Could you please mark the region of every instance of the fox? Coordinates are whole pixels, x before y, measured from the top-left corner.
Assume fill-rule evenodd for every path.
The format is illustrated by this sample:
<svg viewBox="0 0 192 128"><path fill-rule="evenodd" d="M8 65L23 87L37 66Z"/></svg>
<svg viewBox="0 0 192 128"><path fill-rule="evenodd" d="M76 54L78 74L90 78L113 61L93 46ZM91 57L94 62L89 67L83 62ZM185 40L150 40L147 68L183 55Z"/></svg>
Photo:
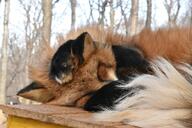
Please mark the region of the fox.
<svg viewBox="0 0 192 128"><path fill-rule="evenodd" d="M107 44L111 45L108 50L110 54L106 55L106 59L110 58L114 60L113 64L109 64L103 65L101 62L97 68L97 80L99 80L99 83L103 83L105 81L120 79L126 79L126 75L133 76L136 72L141 74L144 73L151 73L149 66L148 61L152 60L158 56L161 56L173 62L183 62L191 64L191 39L192 35L191 32L191 28L164 28L154 31L146 29L142 31L138 34L134 36L130 37L115 33L110 30L107 30L102 27L93 25L82 27L76 30L73 30L66 35L66 40L63 40L67 43L62 44L58 51L53 51L49 46L47 52L43 53L44 57L40 60L47 57L48 59L41 63L39 67L45 70L46 74L48 74L52 78L51 81L55 81L57 82L51 85L59 85L63 82L70 82L73 78L72 72L76 72L77 66L86 65L86 61L82 60L86 58L84 54L88 49L88 54L95 54L96 45L100 44L104 45ZM78 40L83 40L79 43L74 43L73 47L74 51L80 51L84 53L72 53L72 51L65 50L67 45L66 44L71 44L70 42L75 39L75 42L79 42ZM63 67L63 61L69 61L69 64L64 64L64 66L68 65L72 65L69 70L65 75L65 67ZM88 38L86 42L92 42L92 43L84 43L82 36L82 32L87 32ZM57 54L58 53L66 54L66 52L71 52L67 55L74 56L69 59L65 59L68 57ZM85 45L85 48L77 46L80 44ZM65 79L62 80L62 76L68 77L66 81ZM45 79L49 82L50 78ZM114 67L109 69L108 71L108 67ZM70 39L69 43L66 41ZM111 76L114 78L107 78ZM104 56L104 52L101 56ZM113 75L107 75L111 73ZM90 46L88 44L93 45L89 47ZM55 57L53 56L55 52ZM68 66L66 67L68 71ZM58 78L59 75L61 78ZM56 88L57 86L53 87Z"/></svg>
<svg viewBox="0 0 192 128"><path fill-rule="evenodd" d="M124 63L119 63L120 60L126 61L126 58L131 61L126 64L133 65L130 69L138 66L138 71L143 72L147 72L147 68L145 69L145 65L147 67L148 64L147 62L140 53L137 53L134 49L126 48L119 46L112 46L108 44L94 42L91 37L88 33L83 33L76 38L77 39L67 41L67 42L60 46L58 50L54 54L50 55L43 53L44 59L42 58L39 66L36 66L39 68L31 68L31 78L38 87L38 84L44 85L42 89L49 91L51 101L47 99L45 100L50 104L74 105L77 99L86 94L90 94L99 88L100 88L107 82L113 80L117 80L115 73L117 65L121 65L117 67L125 67ZM20 91L18 93L19 96L34 98L32 100L40 101L41 98L29 96L26 96L35 93L42 93L39 88L33 90L33 86L25 87L27 88L31 88L31 90L25 88ZM64 84L62 84L58 77L62 76L60 77L67 76L70 81ZM124 53L131 53L135 55L135 58L129 55L124 57ZM47 50L42 50L45 52L49 52L53 50L48 46ZM65 75L58 73L56 72L61 71L69 74ZM144 66L139 68L139 64L140 60ZM73 75L70 74L72 69L74 70ZM76 65L80 66L77 68L72 68ZM113 52L112 48L115 48L116 52ZM120 52L120 54L116 54L114 58L114 53L117 53ZM74 75L74 79L72 81L70 80ZM55 77L51 75L57 73ZM83 52L74 53L80 51L85 51ZM117 58L119 60L116 64ZM136 64L130 64L134 62ZM61 54L59 53L61 49ZM119 50L120 48L121 52Z"/></svg>
<svg viewBox="0 0 192 128"><path fill-rule="evenodd" d="M156 31L144 30L140 33L132 37L128 37L116 34L109 33L108 39L105 32L102 38L102 35L96 39L94 34L90 34L93 39L89 38L91 43L87 43L86 39L82 41L83 45L91 44L95 46L87 49L94 49L93 52L88 52L91 57L86 58L84 54L80 54L83 61L80 63L80 56L76 56L71 49L70 55L75 55L77 62L75 68L71 68L69 72L72 72L70 80L66 82L63 78L58 75L57 77L50 73L53 65L52 62L54 58L54 54L47 60L45 64L41 63L42 67L31 71L32 79L37 85L40 84L54 96L50 98L48 104L75 106L85 98L82 105L85 110L92 111L103 111L100 116L96 115L97 119L102 119L101 117L105 117L104 121L110 120L111 121L119 121L141 127L164 127L171 128L171 125L175 127L187 128L191 126L190 122L191 118L189 113L191 112L190 104L190 98L189 101L189 105L187 100L180 98L191 95L190 88L184 90L181 95L177 92L181 88L177 88L177 84L173 82L177 79L181 81L180 85L187 86L190 82L190 70L189 66L183 66L182 69L177 69L170 65L174 63L178 64L181 63L186 63L191 64L191 38L190 28L175 28L171 29L161 29ZM116 55L112 47L121 47L126 49L126 51L131 49L151 66L146 66L152 68L153 73L149 72L139 73L131 65L139 65L139 63L128 65L129 60L121 61L120 57L128 55L132 58L134 58L136 54L125 54L119 55L121 50L118 51ZM105 72L108 72L108 66L106 65L112 65L109 69L113 69L113 75L116 72L121 72L117 70L117 62L119 59L121 63L125 64L125 68L130 69L125 73L123 72L125 77L122 82L115 79L111 82L101 81L99 77L105 78L101 75L109 73L104 73L98 70L106 70ZM157 92L155 96L152 92L151 97L145 97L146 101L151 98L161 96L165 99L161 101L165 101L170 98L170 107L168 103L167 109L171 111L159 111L166 108L161 108L166 102L162 102L157 99L154 99L154 104L158 103L162 105L159 109L153 106L152 101L146 102L146 105L140 98L134 97L140 91L147 95L151 94L145 89L151 86L148 91L153 92ZM136 84L131 84L134 80L143 76L151 76L144 81L140 81L137 86ZM174 97L180 101L186 101L178 111L174 111L179 104L174 100ZM165 60L161 60L154 64L149 63L157 58L159 56L161 56L168 60L167 63ZM158 123L158 117L153 124L150 123L152 116L157 114L161 122ZM146 121L144 116L139 116L139 112L147 113L151 112ZM154 85L162 85L162 88L158 86L160 89L158 93L152 86ZM129 105L130 101L135 101L139 101L133 105ZM163 115L168 112L168 117L164 120ZM138 108L142 108L141 111L130 111ZM168 92L176 92L164 96L164 92L170 93ZM121 106L125 108L116 109L116 105ZM119 87L128 86L132 86L129 88L117 88ZM120 117L119 120L114 120L115 116ZM63 69L59 74L66 73ZM98 44L102 44L102 48L97 46ZM143 82L146 86L139 86ZM151 109L148 111L147 105L149 105ZM110 114L113 115L114 118L109 118ZM164 71L164 66L169 69ZM107 115L108 109L112 110ZM80 38L74 38L75 42ZM98 65L102 65L102 68L100 69ZM175 73L180 77L176 78ZM186 95L185 90L189 90ZM38 96L33 98L38 100ZM123 105L127 106L128 110L123 106ZM170 125L168 120L166 123L166 119L170 120ZM98 41L98 39L105 40L103 41ZM128 107L133 107L136 105L134 109ZM120 55L119 58L114 57ZM71 61L71 59L67 59L67 61ZM165 79L169 74L169 78ZM102 101L100 97L104 97ZM122 110L126 110L125 114ZM86 49L81 51L86 52ZM158 67L157 70L153 67ZM181 72L184 72L183 77ZM26 96L29 91L26 91ZM133 99L128 99L133 96ZM134 117L129 117L131 114ZM108 46L104 43L110 44ZM148 85L144 83L147 81ZM130 112L132 114L126 113L126 112ZM185 85L182 85L184 81ZM30 90L34 92L34 89ZM147 115L146 113L141 115ZM138 117L138 120L134 119ZM128 120L134 120L132 122ZM169 88L173 86L174 88ZM149 122L148 124L144 122ZM156 72L161 71L163 72Z"/></svg>

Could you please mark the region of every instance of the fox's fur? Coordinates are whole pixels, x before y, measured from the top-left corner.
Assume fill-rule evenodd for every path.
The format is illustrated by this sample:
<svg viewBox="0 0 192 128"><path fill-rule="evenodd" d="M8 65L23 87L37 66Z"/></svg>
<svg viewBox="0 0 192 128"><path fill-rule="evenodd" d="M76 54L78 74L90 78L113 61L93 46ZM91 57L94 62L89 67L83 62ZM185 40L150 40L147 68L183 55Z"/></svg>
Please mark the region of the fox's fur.
<svg viewBox="0 0 192 128"><path fill-rule="evenodd" d="M125 90L134 87L141 86L144 88L140 90L137 89L133 95L125 95L123 100L118 103L118 101L123 97L121 97L116 101L118 104L115 105L114 109L110 110L103 108L103 112L95 114L95 119L102 121L123 122L126 124L132 124L132 125L144 128L191 128L192 126L192 67L184 64L177 66L185 75L189 79L187 79L180 73L167 61L164 59L160 58L152 63L152 68L156 74L152 75L146 74L133 78L133 80L125 85L120 84L116 87L124 89Z"/></svg>
<svg viewBox="0 0 192 128"><path fill-rule="evenodd" d="M144 30L140 33L132 38L132 41L136 43L134 44L145 53L144 54L147 58L152 59L156 58L157 56L161 56L166 58L175 62L181 62L192 63L192 29L190 28L163 28L165 29L160 29L156 31Z"/></svg>
<svg viewBox="0 0 192 128"><path fill-rule="evenodd" d="M157 57L157 56L161 56L175 62L180 62L180 61L188 63L192 63L192 28L188 27L166 28L162 28L155 31L154 31L147 29L142 30L139 34L136 35L131 37L123 35L124 34L118 34L109 29L104 29L103 27L94 25L90 25L83 27L76 30L73 30L66 35L64 39L68 40L69 39L73 39L75 38L83 32L87 32L92 36L93 40L100 42L107 43L114 45L133 46L137 48L142 52L143 52L144 56L149 59L153 59Z"/></svg>
<svg viewBox="0 0 192 128"><path fill-rule="evenodd" d="M130 44L131 40L132 39L124 35L113 32L111 29L107 29L102 26L96 25L86 25L88 26L81 27L77 29L72 30L68 33L65 35L63 39L58 42L62 43L65 42L65 41L70 39L74 39L82 33L84 32L88 32L90 34L94 41L101 43L106 43L116 45Z"/></svg>

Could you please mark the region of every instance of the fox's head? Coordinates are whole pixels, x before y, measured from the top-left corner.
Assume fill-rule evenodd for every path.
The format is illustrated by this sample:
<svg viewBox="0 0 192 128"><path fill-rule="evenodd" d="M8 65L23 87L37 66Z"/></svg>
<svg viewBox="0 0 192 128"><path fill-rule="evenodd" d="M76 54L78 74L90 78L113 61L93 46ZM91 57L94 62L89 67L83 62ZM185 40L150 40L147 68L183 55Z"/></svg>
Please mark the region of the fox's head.
<svg viewBox="0 0 192 128"><path fill-rule="evenodd" d="M75 39L73 40L69 40L62 44L58 49L54 55L51 61L50 72L50 77L51 77L57 81L58 83L63 84L68 82L72 80L73 78L73 72L88 59L91 55L96 49L95 43L92 40L89 34L85 32L86 33L83 33ZM87 54L84 54L85 53Z"/></svg>

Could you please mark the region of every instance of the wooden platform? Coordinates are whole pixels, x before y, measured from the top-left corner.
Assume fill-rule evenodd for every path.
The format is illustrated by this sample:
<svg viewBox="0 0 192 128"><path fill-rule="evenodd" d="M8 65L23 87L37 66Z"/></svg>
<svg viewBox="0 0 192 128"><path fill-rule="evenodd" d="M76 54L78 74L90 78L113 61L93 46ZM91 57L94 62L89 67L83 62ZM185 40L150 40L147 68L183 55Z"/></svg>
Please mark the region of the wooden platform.
<svg viewBox="0 0 192 128"><path fill-rule="evenodd" d="M48 105L16 105L12 106L0 105L0 109L1 109L8 115L7 128L34 128L32 127L39 128L66 128L70 127L77 128L136 128L128 125L124 125L120 123L104 122L97 122L92 119L91 113L87 112L77 108L65 107L54 106Z"/></svg>

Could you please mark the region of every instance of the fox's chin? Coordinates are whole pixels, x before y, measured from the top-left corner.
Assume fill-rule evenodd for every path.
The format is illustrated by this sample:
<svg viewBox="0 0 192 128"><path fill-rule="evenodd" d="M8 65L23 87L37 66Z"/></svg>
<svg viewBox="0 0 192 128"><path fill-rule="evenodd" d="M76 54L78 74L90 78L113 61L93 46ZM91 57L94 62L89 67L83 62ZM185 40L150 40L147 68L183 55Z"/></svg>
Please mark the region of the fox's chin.
<svg viewBox="0 0 192 128"><path fill-rule="evenodd" d="M72 74L66 75L62 74L64 75L61 75L61 77L57 77L56 75L55 80L55 81L61 85L64 84L69 83L73 78Z"/></svg>

